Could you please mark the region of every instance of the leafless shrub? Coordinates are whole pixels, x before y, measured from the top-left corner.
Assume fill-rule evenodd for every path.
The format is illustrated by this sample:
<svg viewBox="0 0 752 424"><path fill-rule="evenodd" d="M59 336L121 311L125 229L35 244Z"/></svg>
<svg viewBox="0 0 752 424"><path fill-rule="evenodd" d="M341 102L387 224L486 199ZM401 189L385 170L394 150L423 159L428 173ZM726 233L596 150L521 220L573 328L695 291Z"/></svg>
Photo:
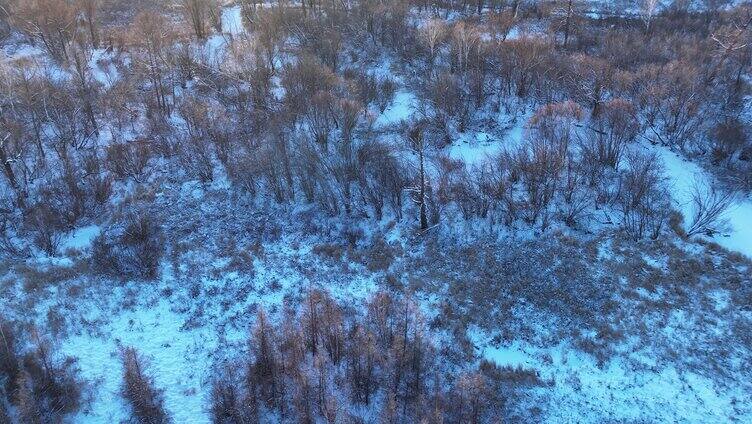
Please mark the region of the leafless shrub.
<svg viewBox="0 0 752 424"><path fill-rule="evenodd" d="M23 422L31 424L43 424L43 412L33 392L34 391L32 379L24 369L18 377L15 402L18 410L18 418Z"/></svg>
<svg viewBox="0 0 752 424"><path fill-rule="evenodd" d="M150 174L149 161L152 155L151 148L147 142L141 141L123 144L114 144L107 147L106 165L107 169L121 179L132 178L136 183L141 183L147 180Z"/></svg>
<svg viewBox="0 0 752 424"><path fill-rule="evenodd" d="M67 60L71 41L73 40L76 27L76 22L78 11L74 4L63 0L33 0L16 2L9 9L14 24L29 37L41 43L53 58L60 61Z"/></svg>
<svg viewBox="0 0 752 424"><path fill-rule="evenodd" d="M239 250L233 252L231 258L228 268L232 270L236 270L244 274L249 275L254 275L255 269L254 260L254 256L250 251L246 250Z"/></svg>
<svg viewBox="0 0 752 424"><path fill-rule="evenodd" d="M203 183L211 183L214 179L214 169L213 156L211 152L209 141L202 138L189 138L181 143L178 153L183 169L187 171L190 176Z"/></svg>
<svg viewBox="0 0 752 424"><path fill-rule="evenodd" d="M213 122L217 117L211 115L211 106L206 102L197 98L188 98L181 102L178 109L187 126L187 135L179 147L178 154L184 169L201 182L212 182L214 177L214 156L212 152L212 142L219 134ZM228 153L218 147L217 152ZM215 148L223 143L215 143Z"/></svg>
<svg viewBox="0 0 752 424"><path fill-rule="evenodd" d="M603 104L598 115L593 121L593 125L587 135L583 150L590 150L600 164L616 169L618 168L622 157L627 147L635 138L639 129L639 125L636 119L636 112L630 102L620 99L614 99Z"/></svg>
<svg viewBox="0 0 752 424"><path fill-rule="evenodd" d="M344 253L342 245L331 243L320 243L313 246L312 251L314 254L330 259L337 261L341 259Z"/></svg>
<svg viewBox="0 0 752 424"><path fill-rule="evenodd" d="M695 141L705 119L703 109L705 105L703 99L707 94L701 83L700 71L697 66L689 63L676 61L664 66L650 66L643 69L638 79L643 83L640 101L645 108L647 117L647 124L653 134L662 144L679 147L683 151L690 143Z"/></svg>
<svg viewBox="0 0 752 424"><path fill-rule="evenodd" d="M10 19L11 21L10 10L10 0L0 0L0 40L4 39L10 34L12 29ZM0 412L0 417L2 417L2 412Z"/></svg>
<svg viewBox="0 0 752 424"><path fill-rule="evenodd" d="M437 184L437 201L442 205L446 206L453 202L457 205L465 218L475 217L486 218L491 211L500 207L506 195L507 186L504 176L500 174L497 164L492 161L486 161L469 169L462 161L454 161L447 158L441 158L438 162L439 174L439 180Z"/></svg>
<svg viewBox="0 0 752 424"><path fill-rule="evenodd" d="M212 382L211 401L211 412L212 422L216 424L249 424L257 421L258 417L254 415L255 411L251 410L246 403L245 395L242 389L242 385L236 380L234 371L228 367Z"/></svg>
<svg viewBox="0 0 752 424"><path fill-rule="evenodd" d="M312 54L316 55L321 61L324 64L334 71L338 69L343 46L343 38L341 33L335 29L321 26L314 23L314 25L306 25L303 39L303 46Z"/></svg>
<svg viewBox="0 0 752 424"><path fill-rule="evenodd" d="M391 102L396 92L397 86L393 80L389 78L385 78L378 83L378 88L376 94L376 102L380 110L382 113Z"/></svg>
<svg viewBox="0 0 752 424"><path fill-rule="evenodd" d="M519 366L499 366L485 359L481 359L479 367L482 374L489 377L493 380L498 381L515 386L545 386L547 382L543 381L536 370Z"/></svg>
<svg viewBox="0 0 752 424"><path fill-rule="evenodd" d="M312 101L318 92L320 97L328 95L330 96L339 81L338 77L325 65L315 58L308 55L303 55L296 64L286 66L283 72L282 84L285 89L285 95L284 102L290 112L295 116L308 112Z"/></svg>
<svg viewBox="0 0 752 424"><path fill-rule="evenodd" d="M712 234L719 231L719 226L723 225L723 218L724 214L734 203L737 197L735 191L731 190L727 191L717 187L716 185L705 182L699 179L695 179L692 188L692 215L685 234L690 237L701 233Z"/></svg>
<svg viewBox="0 0 752 424"><path fill-rule="evenodd" d="M675 234L682 238L687 238L686 230L684 228L684 218L682 214L678 211L674 211L669 215L668 223L669 227L673 230Z"/></svg>
<svg viewBox="0 0 752 424"><path fill-rule="evenodd" d="M145 102L147 106L147 114L153 116L152 111L156 111L158 116L167 116L171 113L174 82L168 78L174 70L165 65L171 61L172 50L176 35L166 17L153 11L143 11L136 16L129 29L128 38L135 48L134 57L134 71L143 78L149 81L151 96L145 96Z"/></svg>
<svg viewBox="0 0 752 424"><path fill-rule="evenodd" d="M458 131L464 131L469 123L471 111L468 93L458 77L447 72L442 72L432 76L426 82L422 89L423 93L423 97L433 112L431 122L437 131L444 134L447 142L449 141L450 134L450 124L456 123Z"/></svg>
<svg viewBox="0 0 752 424"><path fill-rule="evenodd" d="M34 244L45 253L50 256L55 255L62 238L65 221L62 213L49 204L44 202L36 205L32 208L26 219L26 225L32 233Z"/></svg>
<svg viewBox="0 0 752 424"><path fill-rule="evenodd" d="M395 259L395 257L398 252L398 248L390 245L382 238L377 238L368 249L364 258L366 266L371 272L387 271Z"/></svg>
<svg viewBox="0 0 752 424"><path fill-rule="evenodd" d="M574 226L587 214L594 202L594 196L587 184L586 178L582 173L572 157L568 157L564 168L560 190L561 196L564 202L560 210L565 224L569 226Z"/></svg>
<svg viewBox="0 0 752 424"><path fill-rule="evenodd" d="M366 203L370 204L377 220L382 220L383 212L385 206L390 207L397 219L401 219L402 213L402 197L404 188L409 185L408 171L398 158L392 147L385 143L375 142L365 143L358 147L356 154L358 165L358 186Z"/></svg>
<svg viewBox="0 0 752 424"><path fill-rule="evenodd" d="M15 385L19 377L21 370L21 359L19 353L19 347L16 332L11 323L2 319L0 322L0 381L3 386L3 393L12 393L15 389ZM0 401L0 405L5 402Z"/></svg>
<svg viewBox="0 0 752 424"><path fill-rule="evenodd" d="M250 346L253 360L249 365L246 378L248 386L253 392L251 396L263 402L269 407L275 407L280 399L280 372L277 357L277 350L274 329L268 321L264 312L260 310L257 316L256 324L253 330L253 341Z"/></svg>
<svg viewBox="0 0 752 424"><path fill-rule="evenodd" d="M208 34L208 27L214 27L217 31L221 31L221 11L219 2L216 0L180 0L180 5L187 21L197 38L204 39Z"/></svg>
<svg viewBox="0 0 752 424"><path fill-rule="evenodd" d="M520 177L526 196L527 221L534 224L540 220L542 228L546 229L549 224L549 207L556 193L559 178L566 156L566 145L541 139L531 139L515 152L515 167Z"/></svg>
<svg viewBox="0 0 752 424"><path fill-rule="evenodd" d="M663 173L660 160L654 155L648 155L632 152L628 157L628 169L621 174L619 182L619 191L617 197L617 204L622 214L624 228L633 238L638 239L648 235L652 238L657 238L670 212L669 194L663 181Z"/></svg>
<svg viewBox="0 0 752 424"><path fill-rule="evenodd" d="M329 92L319 91L314 94L307 109L304 113L304 118L314 140L321 145L326 146L329 140L331 134L336 124L336 120L333 114L333 110L336 100Z"/></svg>
<svg viewBox="0 0 752 424"><path fill-rule="evenodd" d="M164 252L164 241L161 228L154 218L144 213L134 213L126 216L123 221L114 225L107 229L94 240L91 260L93 269L97 272L118 277L151 279L156 278L162 256Z"/></svg>
<svg viewBox="0 0 752 424"><path fill-rule="evenodd" d="M354 86L354 90L357 100L363 104L368 105L377 99L379 83L375 76L367 74L366 72L351 68L344 71L343 74L346 79L351 80Z"/></svg>
<svg viewBox="0 0 752 424"><path fill-rule="evenodd" d="M95 208L93 211L99 211L108 201L112 193L112 177L105 172L103 168L103 162L97 154L93 153L85 156L83 162L84 177L82 179L82 189L86 194L86 201Z"/></svg>
<svg viewBox="0 0 752 424"><path fill-rule="evenodd" d="M164 408L161 390L156 388L153 379L145 368L144 361L137 351L131 347L126 347L121 352L121 357L123 364L123 377L122 390L123 396L129 403L133 416L139 423L146 424L164 424L172 422Z"/></svg>
<svg viewBox="0 0 752 424"><path fill-rule="evenodd" d="M502 88L499 92L509 95L514 94L522 98L538 93L531 93L541 82L549 70L547 62L551 55L552 45L540 39L532 37L526 37L514 40L509 40L499 46L499 58L503 69L500 75Z"/></svg>
<svg viewBox="0 0 752 424"><path fill-rule="evenodd" d="M0 319L0 389L0 405L14 405L19 422L32 423L62 422L68 414L74 413L80 408L82 400L82 384L77 375L78 371L74 358L62 357L55 352L52 345L33 328L29 331L24 331L8 322Z"/></svg>
<svg viewBox="0 0 752 424"><path fill-rule="evenodd" d="M77 377L78 370L75 359L70 357L64 357L62 361L57 359L51 344L40 335L36 330L32 330L31 337L34 347L24 358L24 368L33 382L34 388L34 394L45 414L51 417L60 416L77 411L81 405L81 384Z"/></svg>
<svg viewBox="0 0 752 424"><path fill-rule="evenodd" d="M712 152L713 160L718 163L724 162L728 165L737 153L741 151L747 144L749 140L747 130L743 123L735 119L728 119L716 125L711 131L712 143Z"/></svg>
<svg viewBox="0 0 752 424"><path fill-rule="evenodd" d="M16 270L22 278L24 291L28 293L33 293L46 287L49 287L57 283L72 279L87 271L82 261L76 261L73 266L65 266L51 265L43 268L32 265L21 265L16 267Z"/></svg>
<svg viewBox="0 0 752 424"><path fill-rule="evenodd" d="M5 423L11 423L10 417L8 412L7 407L4 402L0 402L0 422ZM0 34L1 37L3 35L1 34Z"/></svg>

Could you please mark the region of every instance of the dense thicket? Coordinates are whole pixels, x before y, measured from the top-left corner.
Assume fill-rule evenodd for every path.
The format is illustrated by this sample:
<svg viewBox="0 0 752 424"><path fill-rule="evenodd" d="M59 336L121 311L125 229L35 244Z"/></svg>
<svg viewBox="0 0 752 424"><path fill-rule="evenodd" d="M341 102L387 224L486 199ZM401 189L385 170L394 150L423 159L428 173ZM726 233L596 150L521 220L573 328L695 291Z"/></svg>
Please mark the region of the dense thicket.
<svg viewBox="0 0 752 424"><path fill-rule="evenodd" d="M441 347L413 301L407 298L382 292L373 296L367 304L365 313L350 317L326 292L315 291L308 294L299 308L286 308L280 325L272 325L263 311L259 312L249 339L248 355L216 371L212 389L211 412L214 423L248 423L274 416L284 422L312 423L317 422L380 422L384 423L415 422L438 423L444 422L483 423L502 419L508 412L504 400L511 389L504 386L514 382L518 388L543 384L533 372L520 369L500 368L484 361L477 367L473 351L463 351L462 343Z"/></svg>
<svg viewBox="0 0 752 424"><path fill-rule="evenodd" d="M83 220L110 214L114 194L164 181L230 182L232 191L285 204L305 201L324 213L378 220L408 214L423 229L455 216L545 230L555 223L587 229L597 213L635 238L660 236L671 214L659 162L633 148L636 141L664 144L713 167L728 184L748 189L752 180L752 158L745 101L752 51L750 36L751 11L747 5L701 7L678 2L660 9L651 1L621 16L589 13L588 2L429 2L385 1L274 3L239 2L245 32L220 34L223 12L215 0L184 0L159 9L133 5L138 14L121 15L110 2L57 0L4 0L0 9L0 29L8 43L27 40L45 53L41 56L3 61L0 65L0 161L2 168L0 244L6 254L57 253L60 235ZM522 143L506 143L499 153L472 165L450 158L443 148L465 132L483 129L499 115L528 120ZM124 219L99 246L104 259L96 269L144 277L154 276L154 264L106 264L127 224ZM396 92L417 94L416 112L403 124L383 125L373 120L391 104ZM373 63L385 60L403 71L392 77L374 71ZM700 221L700 231L712 229L712 221Z"/></svg>

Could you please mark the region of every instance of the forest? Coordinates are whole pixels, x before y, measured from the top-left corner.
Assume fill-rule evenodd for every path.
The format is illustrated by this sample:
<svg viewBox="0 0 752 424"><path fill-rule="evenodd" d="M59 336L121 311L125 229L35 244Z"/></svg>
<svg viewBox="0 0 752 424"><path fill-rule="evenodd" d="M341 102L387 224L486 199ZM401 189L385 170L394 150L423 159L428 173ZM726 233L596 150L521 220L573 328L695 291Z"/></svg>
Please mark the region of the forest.
<svg viewBox="0 0 752 424"><path fill-rule="evenodd" d="M0 423L255 423L742 422L752 417L752 321L752 115L752 4L728 0L111 0L0 0Z"/></svg>

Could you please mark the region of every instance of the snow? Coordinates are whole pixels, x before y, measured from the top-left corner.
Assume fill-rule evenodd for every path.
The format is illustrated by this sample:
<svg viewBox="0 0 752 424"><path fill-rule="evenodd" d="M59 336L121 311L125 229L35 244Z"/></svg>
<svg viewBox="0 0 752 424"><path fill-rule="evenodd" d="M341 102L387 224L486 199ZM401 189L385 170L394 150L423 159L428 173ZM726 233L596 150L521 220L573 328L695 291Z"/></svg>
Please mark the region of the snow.
<svg viewBox="0 0 752 424"><path fill-rule="evenodd" d="M222 31L229 34L236 35L244 32L244 29L241 11L241 7L237 5L223 9L222 14Z"/></svg>
<svg viewBox="0 0 752 424"><path fill-rule="evenodd" d="M529 367L535 365L536 361L521 350L519 344L515 344L504 347L496 347L488 346L484 348L481 354L482 356L500 366L523 367Z"/></svg>
<svg viewBox="0 0 752 424"><path fill-rule="evenodd" d="M88 226L82 227L72 231L64 238L60 244L60 250L65 251L69 249L73 249L82 250L90 246L92 242L101 232L101 228L96 225L90 225Z"/></svg>
<svg viewBox="0 0 752 424"><path fill-rule="evenodd" d="M468 165L474 165L482 163L485 160L490 159L497 155L505 149L510 149L519 146L524 137L524 120L518 120L518 123L511 127L503 135L498 136L482 131L460 134L457 140L452 143L448 150L449 156L455 159L461 159Z"/></svg>
<svg viewBox="0 0 752 424"><path fill-rule="evenodd" d="M615 358L604 364L599 364L587 354L564 343L545 349L537 348L518 341L508 346L494 346L490 343L482 344L480 350L482 357L500 366L536 370L542 380L554 382L549 408L545 408L545 422L564 422L601 423L607 418L611 422L653 421L657 417L671 418L673 422L720 422L728 420L741 410L733 406L747 397L742 389L719 390L713 381L690 371L679 370L672 365L657 365L653 359L634 354L624 358ZM752 411L746 410L743 416L752 419Z"/></svg>
<svg viewBox="0 0 752 424"><path fill-rule="evenodd" d="M689 223L693 212L692 199L692 189L695 182L710 186L719 184L715 179L695 163L686 160L662 145L651 147L663 161L665 169L671 188L672 195L679 209L685 219L685 225ZM730 250L738 252L752 258L752 200L747 196L742 196L728 209L724 215L729 227L727 233L711 238L718 244Z"/></svg>
<svg viewBox="0 0 752 424"><path fill-rule="evenodd" d="M752 201L747 197L740 201L725 214L731 228L731 231L716 241L721 245L728 249L740 252L751 258L752 258Z"/></svg>
<svg viewBox="0 0 752 424"><path fill-rule="evenodd" d="M102 49L97 49L92 52L93 53L89 62L89 67L95 80L106 87L110 87L113 83L119 79L119 73L115 65L111 63L112 54Z"/></svg>
<svg viewBox="0 0 752 424"><path fill-rule="evenodd" d="M203 48L203 54L207 61L207 63L213 66L219 63L224 53L227 41L224 35L219 34L215 34L208 37Z"/></svg>
<svg viewBox="0 0 752 424"><path fill-rule="evenodd" d="M31 45L24 42L19 38L3 44L0 54L0 63L9 62L20 59L27 59L43 57L45 53L43 49L38 46Z"/></svg>
<svg viewBox="0 0 752 424"><path fill-rule="evenodd" d="M415 112L418 105L418 99L414 94L408 91L400 90L395 93L392 103L376 120L376 126L384 126L392 124L396 124L402 121L407 121Z"/></svg>
<svg viewBox="0 0 752 424"><path fill-rule="evenodd" d="M202 382L203 365L197 356L210 351L207 345L211 342L197 333L187 334L181 330L183 319L172 311L168 302L162 300L153 306L130 311L118 316L105 328L112 333L112 337L77 336L67 340L63 346L64 351L75 353L84 379L99 382L93 405L88 414L82 414L74 421L82 423L103 423L120 422L128 418L128 409L120 395L122 369L120 347L136 347L146 361L149 371L154 377L156 386L164 389L165 408L171 413L176 422L187 423L209 423L208 417L203 411L207 394L207 385Z"/></svg>
<svg viewBox="0 0 752 424"><path fill-rule="evenodd" d="M241 34L245 32L241 10L241 6L237 6L227 7L222 9L221 18L221 33L214 34L208 37L205 44L202 49L204 56L209 64L218 68L218 64L221 60L225 52L225 49L228 43L232 42L233 36Z"/></svg>
<svg viewBox="0 0 752 424"><path fill-rule="evenodd" d="M285 296L319 284L332 291L333 297L353 302L366 297L378 287L373 278L353 278L354 283L324 280L314 283L293 271L291 263L313 273L315 268L307 262L267 263L255 260L256 284L265 291L271 281L281 281L280 290L252 294L244 298L231 298L231 311L218 311L207 307L205 320L194 327L186 326L193 317L186 309L204 303L187 305L180 295L162 296L160 288L183 290L171 276L164 277L151 289L114 286L105 296L119 306L84 303L80 308L78 332L62 340L61 352L77 357L84 378L93 384L94 403L75 417L75 423L108 423L128 420L128 408L120 394L122 367L119 350L127 346L136 347L146 361L158 387L164 390L165 407L177 423L208 423L209 371L216 360L214 353L228 341L242 344L247 334L246 322L232 323L236 314L248 317L250 305L262 304L267 309L281 304ZM563 343L549 348L537 347L520 340L499 344L477 342L481 356L501 366L539 370L542 379L554 381L554 397L547 422L569 422L638 421L657 417L696 422L721 422L729 420L740 402L749 405L747 393L716 387L712 379L664 363L657 365L648 357L619 357L601 365L580 349ZM458 134L447 149L450 156L472 165L520 144L524 137L524 118L502 130L486 129ZM674 200L688 222L692 213L691 195L694 180L715 184L714 178L697 165L661 146L648 146L663 160ZM752 198L741 198L725 215L729 223L729 232L712 239L724 247L752 257ZM232 37L245 31L239 5L222 9L222 34L213 34L201 48L211 63L218 62ZM401 87L385 111L378 116L374 125L383 128L408 120L418 111L419 101L415 93ZM229 281L254 287L253 281L244 281L237 272L223 272L231 261L226 257L207 257L202 263L222 275L219 281L200 278L201 289L226 289ZM60 251L85 250L102 231L97 224L71 230L60 242ZM108 87L120 77L105 51L95 50L90 62L93 78ZM281 251L266 254L303 258L312 256L310 244L292 250L293 240L281 240ZM185 197L199 201L208 193L199 183L184 183L179 190ZM23 46L16 50L4 49L2 61L21 56L30 57L43 54L37 47ZM717 291L708 295L719 312L730 304L728 291ZM140 294L135 306L123 308L117 303L128 297L131 290ZM398 225L386 238L393 243L405 238ZM390 71L387 63L376 70L378 75L402 80ZM524 29L514 27L507 38L513 39L525 34ZM275 75L275 93L281 98L279 77ZM650 258L650 266L665 267L661 262ZM642 289L640 293L648 297L652 294ZM752 419L748 409L745 416ZM502 117L493 117L499 123Z"/></svg>
<svg viewBox="0 0 752 424"><path fill-rule="evenodd" d="M184 256L177 272L168 264L163 264L161 278L152 282L103 282L104 292L98 286L91 297L78 298L65 315L80 321L67 336L61 338L60 353L77 357L82 379L89 381L93 397L91 405L73 418L72 422L85 424L124 422L130 417L129 407L121 395L122 366L120 352L123 347L135 347L142 356L157 387L164 390L165 409L176 423L210 423L208 409L213 367L242 353L258 307L264 307L273 319L285 299L297 297L312 287L324 287L340 302L353 305L370 296L377 288L375 277L337 268L337 272L326 271L326 279L321 273L326 267L311 250L313 243L303 237L285 236L273 243L264 245L263 255L254 259L252 276L229 269L230 257L210 254L202 248ZM193 184L183 184L174 192L191 205L202 203L214 188L209 186L200 191ZM72 231L67 240L69 246L86 246L100 231L95 225ZM57 296L53 296L40 310L56 308ZM190 294L192 284L201 290L197 298ZM219 224L206 224L205 229ZM354 268L362 265L348 264Z"/></svg>

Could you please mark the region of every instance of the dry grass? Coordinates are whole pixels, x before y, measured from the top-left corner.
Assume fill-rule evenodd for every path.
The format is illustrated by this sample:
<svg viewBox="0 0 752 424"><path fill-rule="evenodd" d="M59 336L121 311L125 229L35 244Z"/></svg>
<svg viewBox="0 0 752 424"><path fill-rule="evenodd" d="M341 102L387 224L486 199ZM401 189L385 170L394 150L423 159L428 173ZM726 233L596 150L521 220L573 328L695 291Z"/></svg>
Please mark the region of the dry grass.
<svg viewBox="0 0 752 424"><path fill-rule="evenodd" d="M24 263L17 264L14 269L15 273L20 277L23 282L23 288L26 293L30 294L41 291L48 287L55 285L64 281L70 280L87 275L88 269L88 265L86 261L75 261L72 266L54 265L49 265L44 267L37 265L31 265Z"/></svg>

